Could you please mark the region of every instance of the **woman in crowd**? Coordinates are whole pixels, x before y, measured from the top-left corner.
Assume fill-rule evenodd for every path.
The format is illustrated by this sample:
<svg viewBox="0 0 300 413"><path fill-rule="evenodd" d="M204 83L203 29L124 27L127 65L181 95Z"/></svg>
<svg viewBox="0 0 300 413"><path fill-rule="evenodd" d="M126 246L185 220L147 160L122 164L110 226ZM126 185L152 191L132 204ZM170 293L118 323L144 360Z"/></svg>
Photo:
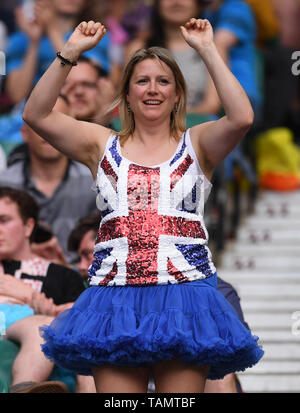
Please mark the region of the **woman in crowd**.
<svg viewBox="0 0 300 413"><path fill-rule="evenodd" d="M168 51L157 47L137 51L127 65L122 83L119 104L123 127L120 134L99 125L78 121L51 109L72 66L83 52L96 46L105 34L105 26L95 21L83 22L77 27L55 60L33 90L23 113L24 120L49 142L68 156L88 166L95 180L97 191L97 205L103 215L96 241L94 259L89 271L89 287L80 297L71 309L64 312L49 326L41 329L46 342L42 349L48 357L80 374L93 375L98 392L146 392L150 373L154 376L156 392L203 392L206 378L219 379L231 372L242 370L258 362L264 353L250 332L239 320L237 314L216 287L216 271L207 245L208 236L203 217L204 203L211 189L210 179L214 169L240 141L253 122L253 112L246 94L222 60L214 44L212 27L208 21L192 18L180 30L185 41L200 54L213 80L226 114L220 120L199 124L185 131L186 89L184 79L178 66Z"/></svg>

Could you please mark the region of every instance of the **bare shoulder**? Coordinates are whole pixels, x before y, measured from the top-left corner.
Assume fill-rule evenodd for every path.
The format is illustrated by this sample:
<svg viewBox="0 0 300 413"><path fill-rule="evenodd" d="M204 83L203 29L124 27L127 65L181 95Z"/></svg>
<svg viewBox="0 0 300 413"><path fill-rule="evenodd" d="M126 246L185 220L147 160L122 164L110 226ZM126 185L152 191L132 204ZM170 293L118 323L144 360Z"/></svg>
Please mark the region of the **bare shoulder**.
<svg viewBox="0 0 300 413"><path fill-rule="evenodd" d="M102 156L101 152L104 152L105 147L108 140L111 135L116 133L115 131L110 128L103 126L99 124L87 122L84 122L86 128L89 128L90 133L93 137L94 142L96 143L99 149L100 158Z"/></svg>
<svg viewBox="0 0 300 413"><path fill-rule="evenodd" d="M214 167L209 161L209 157L205 150L205 144L203 144L203 140L204 141L215 121L208 121L210 122L205 122L194 126L190 128L190 136L191 142L201 168L204 173L208 179L211 179L213 173Z"/></svg>
<svg viewBox="0 0 300 413"><path fill-rule="evenodd" d="M98 164L104 153L109 137L113 134L115 134L115 131L111 129L95 123L85 122L82 121L82 126L85 130L84 136L88 136L89 141L93 143L90 154L90 158L87 165L90 169L95 179L97 172Z"/></svg>
<svg viewBox="0 0 300 413"><path fill-rule="evenodd" d="M226 115L216 120L195 126L191 130L191 139L196 150L198 150L202 158L204 163L208 169L213 169L223 161L238 144L249 129L250 122L246 122L238 124L237 122L232 122Z"/></svg>

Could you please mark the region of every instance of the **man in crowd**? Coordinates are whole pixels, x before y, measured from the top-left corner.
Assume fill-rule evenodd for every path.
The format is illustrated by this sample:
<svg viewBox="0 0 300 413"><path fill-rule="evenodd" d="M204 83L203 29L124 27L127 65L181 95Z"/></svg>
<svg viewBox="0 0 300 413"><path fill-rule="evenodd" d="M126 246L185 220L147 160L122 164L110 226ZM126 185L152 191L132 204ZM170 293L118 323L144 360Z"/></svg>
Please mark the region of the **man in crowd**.
<svg viewBox="0 0 300 413"><path fill-rule="evenodd" d="M82 279L77 272L66 267L52 263L38 256L32 252L31 246L38 217L38 205L27 192L7 187L0 187L0 311L5 321L6 338L20 344L20 350L14 362L12 369L12 383L11 392L66 392L67 388L63 383L47 381L52 372L54 365L43 354L40 347L43 341L39 333L39 326L52 322L53 316L70 307L77 298L85 289ZM32 303L32 296L38 302L44 299L48 302L48 315L44 308L43 314L35 314L34 310L26 303Z"/></svg>
<svg viewBox="0 0 300 413"><path fill-rule="evenodd" d="M44 257L61 263L70 262L72 258L67 249L67 239L77 220L86 215L96 208L95 195L91 189L93 182L90 172L86 166L74 161L70 160L64 155L49 144L32 130L28 125L24 124L22 128L22 135L26 145L11 155L8 168L0 173L0 186L9 186L27 191L37 202L40 208L40 220L48 224L52 229L54 236L47 241L36 245L36 252ZM69 115L70 107L66 98L62 95L58 99L54 109Z"/></svg>
<svg viewBox="0 0 300 413"><path fill-rule="evenodd" d="M108 78L106 73L98 64L86 57L82 56L78 59L77 66L73 67L70 72L62 89L62 93L67 96L70 106L71 115L79 120L98 123L104 126L110 127L111 114L108 110L114 99L116 93L112 82Z"/></svg>

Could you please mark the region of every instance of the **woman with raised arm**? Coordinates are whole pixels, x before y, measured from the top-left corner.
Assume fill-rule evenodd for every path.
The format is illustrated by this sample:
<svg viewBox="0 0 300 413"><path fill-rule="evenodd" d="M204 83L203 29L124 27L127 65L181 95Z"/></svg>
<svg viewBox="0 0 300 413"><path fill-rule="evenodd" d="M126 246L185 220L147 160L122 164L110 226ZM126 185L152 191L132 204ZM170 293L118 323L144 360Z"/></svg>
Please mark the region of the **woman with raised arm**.
<svg viewBox="0 0 300 413"><path fill-rule="evenodd" d="M203 392L206 378L219 379L232 372L243 370L257 363L263 354L255 336L243 326L233 308L216 288L216 271L207 245L208 236L203 217L204 204L211 189L210 179L214 168L237 145L252 123L254 113L242 88L221 59L214 44L212 27L208 21L192 19L179 29L187 43L198 51L207 66L226 112L224 118L185 129L186 89L184 79L176 63L167 50L156 47L140 50L135 53L125 69L119 101L123 129L118 134L101 126L78 121L51 110L70 69L82 52L96 45L106 31L100 23L84 22L78 26L61 52L34 89L24 110L24 120L42 136L65 154L87 165L94 177L98 194L97 201L102 217L95 245L94 259L89 271L89 288L81 295L72 308L59 315L51 325L42 329L44 340L43 350L50 359L81 374L93 375L98 392L146 392L150 372L154 376L156 392Z"/></svg>

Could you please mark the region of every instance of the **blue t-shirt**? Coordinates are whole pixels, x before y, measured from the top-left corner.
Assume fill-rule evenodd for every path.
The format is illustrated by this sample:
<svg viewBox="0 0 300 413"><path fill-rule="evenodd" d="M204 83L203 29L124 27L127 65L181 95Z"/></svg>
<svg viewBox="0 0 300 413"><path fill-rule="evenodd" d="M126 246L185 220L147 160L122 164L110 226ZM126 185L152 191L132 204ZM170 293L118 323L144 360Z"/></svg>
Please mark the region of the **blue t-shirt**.
<svg viewBox="0 0 300 413"><path fill-rule="evenodd" d="M229 31L235 35L238 39L238 43L230 50L229 59L229 63L231 71L239 81L250 99L256 103L260 103L261 99L256 72L256 54L255 50L256 32L256 22L252 10L249 5L239 0L224 0L224 3L215 12L206 12L203 17L208 19L212 25L215 33L219 29L224 29Z"/></svg>
<svg viewBox="0 0 300 413"><path fill-rule="evenodd" d="M6 52L6 70L7 74L14 70L18 69L21 67L25 57L26 52L29 46L29 38L22 32L16 32L9 37ZM53 61L56 56L56 53L48 37L44 36L41 40L39 45L37 71L34 83L36 83L44 73ZM92 49L84 53L83 55L99 63L104 70L108 72L110 69L109 53L110 39L108 32L98 45ZM68 32L65 36L65 41L69 38L72 32Z"/></svg>
<svg viewBox="0 0 300 413"><path fill-rule="evenodd" d="M22 115L24 102L16 110L14 114L7 114L0 116L0 143L7 154L18 144L24 142L20 130L23 123ZM14 32L8 39L6 51L6 72L7 74L14 70L18 69L22 66L26 52L29 46L29 38L22 32ZM34 80L35 85L41 77L51 64L56 57L56 53L49 38L45 36L40 40L36 73ZM110 35L107 33L98 45L92 49L84 53L83 55L98 63L105 71L109 72L110 68L109 54L110 40ZM69 38L72 32L68 32L65 36L65 41Z"/></svg>

